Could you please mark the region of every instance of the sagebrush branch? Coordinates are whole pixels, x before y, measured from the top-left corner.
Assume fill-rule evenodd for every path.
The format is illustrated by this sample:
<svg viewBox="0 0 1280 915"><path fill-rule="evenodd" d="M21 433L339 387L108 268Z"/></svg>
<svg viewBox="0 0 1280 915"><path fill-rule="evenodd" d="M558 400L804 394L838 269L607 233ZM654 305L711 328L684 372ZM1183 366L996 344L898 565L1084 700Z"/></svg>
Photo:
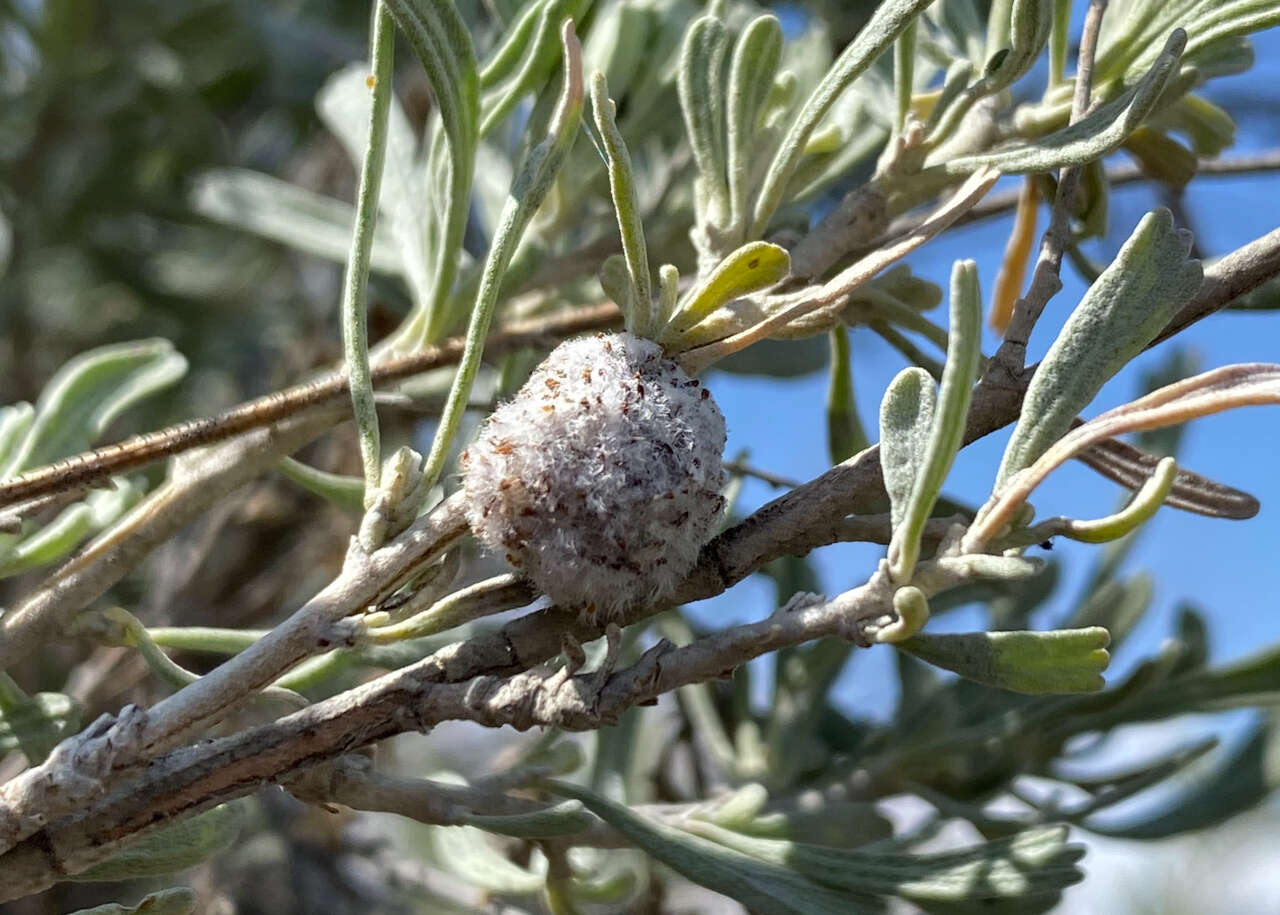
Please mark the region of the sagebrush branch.
<svg viewBox="0 0 1280 915"><path fill-rule="evenodd" d="M82 804L76 813L51 822L0 858L10 881L0 889L0 901L40 891L63 875L73 874L109 857L114 849L160 822L164 824L247 794L294 771L351 752L383 738L409 730L426 730L446 720L469 720L493 727L554 727L578 731L595 729L613 722L625 710L680 687L721 677L754 657L830 635L865 643L864 626L892 613L892 588L882 566L867 583L833 598L794 602L763 621L729 628L677 648L662 640L626 669L571 673L569 668L492 674L459 680L453 667L466 643L447 647L426 659L272 723L153 758L135 778L119 782L97 800ZM931 594L973 580L981 572L962 557L921 564L919 579ZM446 817L448 810L433 805L426 815Z"/></svg>
<svg viewBox="0 0 1280 915"><path fill-rule="evenodd" d="M192 449L210 445L277 422L311 407L334 404L349 396L350 386L346 373L332 372L318 379L257 398L213 416L183 422L51 463L0 483L0 508L50 493L89 484ZM609 303L509 324L492 335L486 343L486 352L493 355L612 326L621 321L617 307ZM378 360L371 368L371 384L386 384L456 363L461 358L465 341L458 336L408 355Z"/></svg>
<svg viewBox="0 0 1280 915"><path fill-rule="evenodd" d="M145 711L130 706L114 721L101 720L83 734L64 743L42 763L0 786L0 848L6 848L38 828L40 818L59 816L106 791L104 782L148 761L148 757L224 715L238 701L271 683L297 662L341 644L346 638L337 623L375 604L416 569L432 561L465 532L461 495L455 495L381 549L367 555L353 537L341 575L262 639L197 680Z"/></svg>

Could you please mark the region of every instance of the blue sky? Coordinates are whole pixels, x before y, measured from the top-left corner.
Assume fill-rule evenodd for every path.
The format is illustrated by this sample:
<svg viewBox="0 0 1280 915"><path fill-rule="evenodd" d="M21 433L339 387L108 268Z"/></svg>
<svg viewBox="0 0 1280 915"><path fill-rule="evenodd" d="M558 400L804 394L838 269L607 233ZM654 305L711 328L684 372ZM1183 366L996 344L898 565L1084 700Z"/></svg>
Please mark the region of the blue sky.
<svg viewBox="0 0 1280 915"><path fill-rule="evenodd" d="M1197 421L1187 430L1180 455L1182 465L1250 492L1262 500L1261 514L1247 522L1223 521L1162 508L1123 567L1126 574L1147 569L1157 581L1154 607L1112 663L1112 673L1120 673L1156 647L1169 632L1178 602L1191 600L1209 620L1214 661L1235 659L1280 640L1280 616L1271 595L1280 589L1280 565L1273 557L1280 540L1280 476L1274 469L1280 448L1280 409L1252 408ZM796 479L810 479L826 469L825 373L787 381L716 374L711 383L730 427L728 454L749 448L753 464ZM1280 175L1195 179L1185 197L1202 249L1210 256L1222 254L1280 225ZM1227 155L1273 147L1280 136L1280 29L1255 36L1258 62L1250 73L1211 82L1204 94L1238 114L1237 145ZM1280 360L1280 313L1223 312L1198 325L1175 341L1195 353L1203 370L1235 362ZM908 260L914 271L945 287L951 264L956 258L973 258L978 262L984 295L991 291L1009 229L1008 218L963 227L932 243ZM1112 511L1121 490L1079 464L1058 470L1033 499L1041 516L1065 513L1084 518ZM851 709L882 715L891 711L895 690L889 648L860 653L838 684L838 701ZM864 329L852 334L854 383L864 424L873 438L879 398L889 379L905 365L901 357ZM947 484L947 491L976 505L986 497L1008 433L1007 428L963 451ZM758 575L724 595L698 605L693 612L716 626L759 617L773 609L773 586ZM872 545L843 545L821 550L813 555L825 589L832 594L863 582L883 550ZM1145 212L1160 204L1150 189L1132 184L1113 192L1109 238L1091 249L1096 258L1109 258ZM1044 613L1046 625L1068 605L1098 548L1059 541L1053 554L1062 564L1067 584ZM1086 286L1069 267L1063 267L1064 290L1049 304L1031 345L1038 359ZM1086 415L1093 415L1137 395L1139 373L1166 358L1171 341L1144 356L1106 385ZM982 624L977 609L957 612L937 621L940 629L974 629ZM739 507L749 512L777 494L762 482L749 482ZM983 350L992 353L998 341L990 333ZM945 321L945 306L933 316Z"/></svg>

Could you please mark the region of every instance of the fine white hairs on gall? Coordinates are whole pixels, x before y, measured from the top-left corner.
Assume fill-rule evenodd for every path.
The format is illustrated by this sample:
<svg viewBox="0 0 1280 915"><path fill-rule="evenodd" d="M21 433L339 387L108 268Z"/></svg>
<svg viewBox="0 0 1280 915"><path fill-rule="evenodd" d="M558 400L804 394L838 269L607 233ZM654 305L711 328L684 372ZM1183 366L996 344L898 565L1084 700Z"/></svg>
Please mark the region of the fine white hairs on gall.
<svg viewBox="0 0 1280 915"><path fill-rule="evenodd" d="M700 549L714 533L723 508L725 422L709 391L665 355L657 343L626 333L579 338L562 343L538 367L515 397L495 410L461 458L471 529L486 546L503 554L543 592L565 608L609 616L666 598L695 565Z"/></svg>

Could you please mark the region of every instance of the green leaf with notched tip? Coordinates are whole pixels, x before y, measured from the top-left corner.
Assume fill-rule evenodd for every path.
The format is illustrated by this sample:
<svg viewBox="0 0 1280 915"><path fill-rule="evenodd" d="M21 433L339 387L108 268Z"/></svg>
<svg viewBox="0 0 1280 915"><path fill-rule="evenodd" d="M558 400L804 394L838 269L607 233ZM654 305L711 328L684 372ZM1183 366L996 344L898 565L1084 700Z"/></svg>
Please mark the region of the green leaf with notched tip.
<svg viewBox="0 0 1280 915"><path fill-rule="evenodd" d="M898 649L978 683L1025 694L1055 694L1098 691L1105 685L1102 674L1109 662L1109 633L1100 626L1081 629L1059 630L1045 632L1009 631L917 636L894 644Z"/></svg>

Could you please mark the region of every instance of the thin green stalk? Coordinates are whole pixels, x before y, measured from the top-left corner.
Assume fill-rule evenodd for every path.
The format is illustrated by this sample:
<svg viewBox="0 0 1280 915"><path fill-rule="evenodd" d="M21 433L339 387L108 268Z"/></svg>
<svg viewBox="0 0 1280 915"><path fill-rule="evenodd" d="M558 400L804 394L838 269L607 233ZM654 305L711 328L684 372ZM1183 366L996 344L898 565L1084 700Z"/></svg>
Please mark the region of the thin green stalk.
<svg viewBox="0 0 1280 915"><path fill-rule="evenodd" d="M281 475L343 510L359 514L363 513L364 496L367 489L365 480L357 477L332 473L320 470L290 457L286 457L275 467Z"/></svg>
<svg viewBox="0 0 1280 915"><path fill-rule="evenodd" d="M831 354L831 370L827 404L828 438L830 457L833 464L838 464L868 447L869 442L858 416L854 394L850 361L850 349L847 328L839 324L830 332Z"/></svg>
<svg viewBox="0 0 1280 915"><path fill-rule="evenodd" d="M940 361L927 354L886 320L877 318L868 323L867 327L875 333L907 359L909 363L921 367L931 375L936 381L940 381L943 373L943 366Z"/></svg>
<svg viewBox="0 0 1280 915"><path fill-rule="evenodd" d="M1053 18L1049 42L1049 80L1046 92L1065 82L1065 67L1068 54L1071 0L1054 0Z"/></svg>
<svg viewBox="0 0 1280 915"><path fill-rule="evenodd" d="M897 136L902 136L911 105L914 81L914 65L916 45L916 23L914 19L903 31L896 40L894 46L894 72L896 103L895 122L895 132Z"/></svg>
<svg viewBox="0 0 1280 915"><path fill-rule="evenodd" d="M921 335L940 349L945 351L948 345L948 335L946 331L913 309L887 294L875 289L860 290L859 297L865 305L868 320L880 319Z"/></svg>
<svg viewBox="0 0 1280 915"><path fill-rule="evenodd" d="M269 633L267 630L246 630L210 627L155 627L148 630L149 637L159 646L181 650L221 654L238 654Z"/></svg>
<svg viewBox="0 0 1280 915"><path fill-rule="evenodd" d="M372 40L372 103L368 144L362 165L354 230L345 273L341 308L344 354L365 477L364 507L369 507L380 485L380 436L369 361L366 313L366 293L386 148L392 84L395 26L391 15L384 3L379 2L375 11Z"/></svg>

